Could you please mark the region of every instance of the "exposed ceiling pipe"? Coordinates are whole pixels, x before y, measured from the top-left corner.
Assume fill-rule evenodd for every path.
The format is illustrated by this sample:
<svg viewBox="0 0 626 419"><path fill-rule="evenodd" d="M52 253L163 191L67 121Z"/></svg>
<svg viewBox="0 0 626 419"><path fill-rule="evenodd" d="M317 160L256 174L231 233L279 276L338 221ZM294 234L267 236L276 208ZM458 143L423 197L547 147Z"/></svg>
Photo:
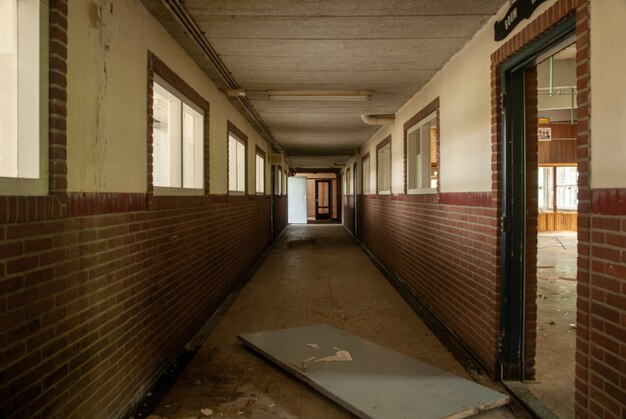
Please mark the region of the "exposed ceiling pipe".
<svg viewBox="0 0 626 419"><path fill-rule="evenodd" d="M283 152L283 149L256 110L245 95L245 92L234 78L215 50L205 37L203 32L185 8L184 1L178 0L161 0L161 2L172 14L177 20L186 33L195 41L197 46L202 50L206 58L211 62L215 69L229 89L228 90L234 94L232 97L237 98L259 128L262 136L269 140L273 147L279 152Z"/></svg>
<svg viewBox="0 0 626 419"><path fill-rule="evenodd" d="M360 116L363 122L369 125L391 125L395 123L395 115L369 115L365 114Z"/></svg>

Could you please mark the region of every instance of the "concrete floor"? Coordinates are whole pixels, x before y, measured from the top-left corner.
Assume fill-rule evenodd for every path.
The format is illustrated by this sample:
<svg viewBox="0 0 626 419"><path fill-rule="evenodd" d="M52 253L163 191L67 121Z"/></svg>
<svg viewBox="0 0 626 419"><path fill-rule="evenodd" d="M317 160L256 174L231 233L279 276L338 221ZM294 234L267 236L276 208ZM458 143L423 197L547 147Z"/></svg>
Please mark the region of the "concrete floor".
<svg viewBox="0 0 626 419"><path fill-rule="evenodd" d="M539 234L538 245L538 311L536 373L536 381L527 383L530 391L546 404L553 412L563 418L574 418L575 347L577 249L577 239L576 232L551 232Z"/></svg>
<svg viewBox="0 0 626 419"><path fill-rule="evenodd" d="M219 417L282 418L337 418L352 417L347 411L245 348L237 342L236 335L240 333L326 323L462 377L471 378L468 374L409 307L342 227L335 225L291 225L280 238L271 254L249 283L243 289L209 334L200 350L158 406L152 417L183 418ZM490 418L529 417L525 411L507 406L479 415Z"/></svg>

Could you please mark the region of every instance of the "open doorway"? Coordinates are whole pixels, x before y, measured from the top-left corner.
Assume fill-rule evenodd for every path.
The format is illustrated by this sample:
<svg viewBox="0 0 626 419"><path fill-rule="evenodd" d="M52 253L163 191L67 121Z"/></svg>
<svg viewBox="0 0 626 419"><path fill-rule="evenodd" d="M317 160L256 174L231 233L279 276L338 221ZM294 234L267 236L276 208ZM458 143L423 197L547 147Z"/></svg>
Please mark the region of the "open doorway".
<svg viewBox="0 0 626 419"><path fill-rule="evenodd" d="M295 179L306 179L306 223L333 222L338 219L337 206L337 174L333 172L331 173L296 173Z"/></svg>
<svg viewBox="0 0 626 419"><path fill-rule="evenodd" d="M571 44L537 64L537 115L538 119L537 220L537 307L535 380L528 383L530 390L552 410L562 417L574 417L575 374L577 241L578 173L577 169L576 114L576 45Z"/></svg>
<svg viewBox="0 0 626 419"><path fill-rule="evenodd" d="M576 291L577 155L575 17L566 19L501 66L503 120L502 127L502 250L501 333L502 343L500 355L501 374L504 379L524 381L530 391L549 408L561 417L573 417L575 390Z"/></svg>

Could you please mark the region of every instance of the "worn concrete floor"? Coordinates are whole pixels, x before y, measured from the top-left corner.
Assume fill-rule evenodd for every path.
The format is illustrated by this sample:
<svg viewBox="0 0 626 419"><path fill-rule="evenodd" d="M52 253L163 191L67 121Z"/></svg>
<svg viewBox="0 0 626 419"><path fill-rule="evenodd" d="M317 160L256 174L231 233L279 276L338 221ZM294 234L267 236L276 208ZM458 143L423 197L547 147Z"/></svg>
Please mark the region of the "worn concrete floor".
<svg viewBox="0 0 626 419"><path fill-rule="evenodd" d="M563 418L574 418L575 347L576 299L577 239L576 232L539 233L538 248L538 310L536 372L536 381L527 383L530 390L555 413Z"/></svg>
<svg viewBox="0 0 626 419"><path fill-rule="evenodd" d="M234 418L342 418L353 417L348 412L291 376L283 372L238 343L236 336L240 333L326 323L462 377L470 378L468 374L409 307L342 227L337 225L291 225L280 238L271 254L249 283L243 288L230 307L208 335L202 347L157 408L153 415L169 418L227 417ZM490 418L528 417L526 412L505 407L479 415Z"/></svg>

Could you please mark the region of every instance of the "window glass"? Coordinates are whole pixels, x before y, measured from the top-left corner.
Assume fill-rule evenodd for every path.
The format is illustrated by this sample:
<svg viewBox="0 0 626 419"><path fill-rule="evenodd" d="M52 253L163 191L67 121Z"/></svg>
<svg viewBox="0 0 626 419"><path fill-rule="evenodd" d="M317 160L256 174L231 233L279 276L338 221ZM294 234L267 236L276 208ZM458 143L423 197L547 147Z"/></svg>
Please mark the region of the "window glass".
<svg viewBox="0 0 626 419"><path fill-rule="evenodd" d="M263 156L259 154L256 154L256 192L262 194L265 192L265 160Z"/></svg>
<svg viewBox="0 0 626 419"><path fill-rule="evenodd" d="M236 192L245 192L245 159L246 147L243 141L232 134L229 134L229 151L228 155L229 179L229 191Z"/></svg>
<svg viewBox="0 0 626 419"><path fill-rule="evenodd" d="M578 192L577 181L578 183L578 173L576 167L556 167L556 198L557 202L556 205L558 210L573 211L577 210L578 202L577 196Z"/></svg>
<svg viewBox="0 0 626 419"><path fill-rule="evenodd" d="M370 158L368 157L364 159L363 158L362 165L363 178L362 186L363 190L363 194L369 194L370 192Z"/></svg>
<svg viewBox="0 0 626 419"><path fill-rule="evenodd" d="M409 193L430 192L435 192L438 185L438 178L437 145L438 131L436 123L436 113L432 113L412 127L407 130L407 147L406 151L407 175L407 190Z"/></svg>
<svg viewBox="0 0 626 419"><path fill-rule="evenodd" d="M561 167L551 166L539 167L538 176L538 208L539 212L569 211L576 211L578 204L578 172L576 166L565 166Z"/></svg>
<svg viewBox="0 0 626 419"><path fill-rule="evenodd" d="M154 82L153 89L153 183L155 187L168 188L203 189L203 135L204 115L189 104L187 99L179 92L162 80Z"/></svg>
<svg viewBox="0 0 626 419"><path fill-rule="evenodd" d="M377 175L378 189L378 193L390 193L391 189L391 144L389 143L379 149L377 153L378 167Z"/></svg>
<svg viewBox="0 0 626 419"><path fill-rule="evenodd" d="M20 195L45 194L47 190L47 72L47 51L45 51L39 35L48 33L46 20L42 18L47 2L36 0L0 0L0 193L5 194Z"/></svg>

